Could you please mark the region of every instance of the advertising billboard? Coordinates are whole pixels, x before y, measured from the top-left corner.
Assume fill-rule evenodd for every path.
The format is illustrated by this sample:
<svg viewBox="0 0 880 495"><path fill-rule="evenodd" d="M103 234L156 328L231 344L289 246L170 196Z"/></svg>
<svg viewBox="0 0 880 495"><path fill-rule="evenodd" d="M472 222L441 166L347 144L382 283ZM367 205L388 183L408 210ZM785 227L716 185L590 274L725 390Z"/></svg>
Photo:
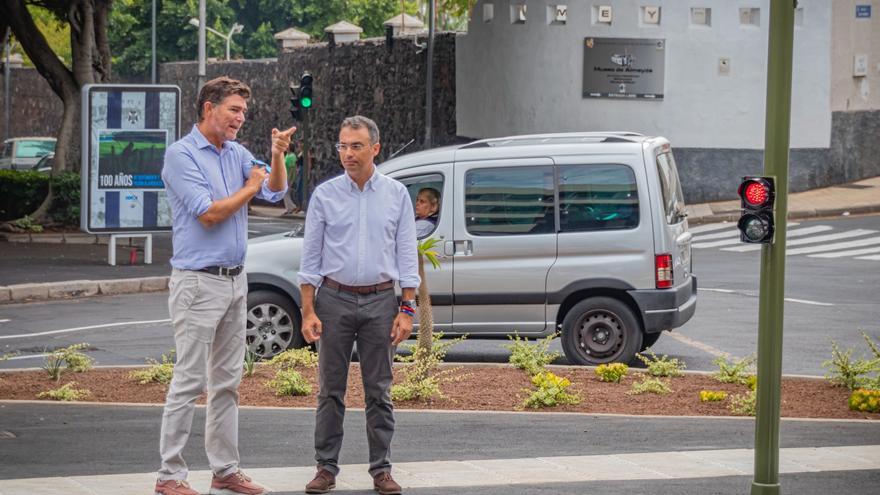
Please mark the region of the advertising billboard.
<svg viewBox="0 0 880 495"><path fill-rule="evenodd" d="M161 177L165 149L180 136L179 111L180 90L176 86L146 85L87 85L83 90L83 157L81 215L81 230L92 233L148 232L171 230L171 212Z"/></svg>

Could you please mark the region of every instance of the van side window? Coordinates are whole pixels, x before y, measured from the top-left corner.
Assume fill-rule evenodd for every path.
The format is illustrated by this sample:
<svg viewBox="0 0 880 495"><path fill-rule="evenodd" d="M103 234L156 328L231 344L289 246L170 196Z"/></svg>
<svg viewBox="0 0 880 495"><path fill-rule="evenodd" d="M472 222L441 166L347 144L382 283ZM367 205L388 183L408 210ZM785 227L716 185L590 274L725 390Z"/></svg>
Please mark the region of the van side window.
<svg viewBox="0 0 880 495"><path fill-rule="evenodd" d="M544 234L555 232L554 189L553 168L548 166L534 167L489 168L470 170L465 177L465 217L467 230L470 234L481 236Z"/></svg>
<svg viewBox="0 0 880 495"><path fill-rule="evenodd" d="M441 212L443 201L442 195L444 179L442 174L433 173L425 175L407 177L400 180L406 187L410 196L416 218L417 239L423 239L429 237L436 229ZM416 202L422 197L421 205Z"/></svg>
<svg viewBox="0 0 880 495"><path fill-rule="evenodd" d="M666 218L668 224L673 224L681 222L686 216L684 199L674 159L671 153L662 153L657 155L656 161L661 188Z"/></svg>
<svg viewBox="0 0 880 495"><path fill-rule="evenodd" d="M635 228L639 223L639 200L635 176L631 168L622 164L596 164L591 165L559 166L560 232L576 232Z"/></svg>

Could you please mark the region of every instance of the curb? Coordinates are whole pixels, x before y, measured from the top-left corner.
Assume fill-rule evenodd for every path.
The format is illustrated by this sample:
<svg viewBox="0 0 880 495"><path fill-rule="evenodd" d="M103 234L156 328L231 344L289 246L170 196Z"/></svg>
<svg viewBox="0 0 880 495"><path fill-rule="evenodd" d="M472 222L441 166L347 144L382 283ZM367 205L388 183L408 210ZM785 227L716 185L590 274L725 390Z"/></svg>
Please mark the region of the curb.
<svg viewBox="0 0 880 495"><path fill-rule="evenodd" d="M79 280L58 282L18 284L7 286L0 286L0 304L19 303L61 299L67 299L89 297L100 295L116 295L163 291L168 288L169 276L161 276L157 277L150 277L104 280Z"/></svg>

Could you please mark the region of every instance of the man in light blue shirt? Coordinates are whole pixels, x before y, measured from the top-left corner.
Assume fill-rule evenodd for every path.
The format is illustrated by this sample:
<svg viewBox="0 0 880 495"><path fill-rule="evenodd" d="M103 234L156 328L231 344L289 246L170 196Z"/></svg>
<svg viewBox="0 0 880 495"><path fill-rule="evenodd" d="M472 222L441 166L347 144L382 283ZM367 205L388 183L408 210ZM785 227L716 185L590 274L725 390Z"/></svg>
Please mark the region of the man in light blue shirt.
<svg viewBox="0 0 880 495"><path fill-rule="evenodd" d="M391 477L390 446L394 431L393 407L390 396L393 358L396 346L411 335L415 308L415 290L420 283L414 213L408 192L402 184L381 174L372 162L380 150L378 127L372 120L360 115L343 120L336 146L345 173L320 185L311 197L307 214L300 269L298 277L302 295L303 335L310 342L318 341L319 361L319 391L315 433L317 474L306 486L306 493L326 493L335 487L335 478L339 471L338 458L342 442L346 387L352 349L356 341L364 387L370 464L369 472L380 495L399 495L402 489ZM402 300L399 306L394 291L395 281L401 286Z"/></svg>
<svg viewBox="0 0 880 495"><path fill-rule="evenodd" d="M174 331L177 359L163 414L160 442L161 466L155 492L162 495L199 495L186 482L188 471L182 455L191 429L195 401L207 390L208 400L205 439L206 452L213 474L210 493L260 495L266 490L239 470L238 433L238 392L245 349L247 282L242 266L247 246L247 204L254 195L270 201L278 201L286 191L284 156L295 128L283 132L273 128L271 172L255 164L253 155L234 140L245 120L250 89L246 84L224 76L208 81L200 91L198 99L198 122L189 134L167 148L162 175L173 214L173 269L169 284L169 309Z"/></svg>

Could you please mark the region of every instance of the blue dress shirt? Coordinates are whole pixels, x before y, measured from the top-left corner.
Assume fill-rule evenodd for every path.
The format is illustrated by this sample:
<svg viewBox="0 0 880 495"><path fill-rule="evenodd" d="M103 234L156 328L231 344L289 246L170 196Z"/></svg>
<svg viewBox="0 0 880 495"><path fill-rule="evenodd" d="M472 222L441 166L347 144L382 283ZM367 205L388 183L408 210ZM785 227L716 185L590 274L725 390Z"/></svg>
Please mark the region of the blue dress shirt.
<svg viewBox="0 0 880 495"><path fill-rule="evenodd" d="M221 223L207 229L197 218L208 210L213 201L226 198L243 188L249 176L254 157L246 148L233 141L225 141L219 151L194 125L191 132L167 148L161 175L165 185L173 216L172 227L173 256L170 261L173 268L188 270L196 270L211 266L235 267L244 263L247 244L247 208L243 207ZM273 202L280 200L287 190L270 191L267 178L258 197Z"/></svg>
<svg viewBox="0 0 880 495"><path fill-rule="evenodd" d="M324 277L328 277L342 284L356 286L372 285L390 280L399 282L400 288L418 288L420 281L418 270L417 245L413 207L407 190L401 183L382 174L376 168L362 191L346 172L317 186L309 203L307 214L298 283L319 287Z"/></svg>

